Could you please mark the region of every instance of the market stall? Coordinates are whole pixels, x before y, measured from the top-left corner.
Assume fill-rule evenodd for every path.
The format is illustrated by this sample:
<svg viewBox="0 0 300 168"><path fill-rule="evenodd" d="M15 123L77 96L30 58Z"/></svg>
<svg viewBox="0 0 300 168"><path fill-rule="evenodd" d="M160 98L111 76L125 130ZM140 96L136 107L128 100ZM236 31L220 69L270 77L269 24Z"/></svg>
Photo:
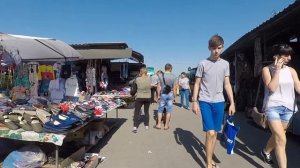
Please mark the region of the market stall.
<svg viewBox="0 0 300 168"><path fill-rule="evenodd" d="M95 92L104 91L99 87L99 83L101 80L103 72L107 73L109 80L109 84L108 90L112 90L114 89L118 90L124 86L124 84L134 78L138 73L139 69L143 64L144 60L144 56L141 54L128 47L127 43L86 43L82 44L71 44L71 46L79 52L83 56L82 61L80 61L81 65L86 64L83 70L86 74L92 76L89 80L93 77L94 81L92 82L87 82L87 87L91 86L95 87Z"/></svg>
<svg viewBox="0 0 300 168"><path fill-rule="evenodd" d="M59 167L59 154L60 146L62 146L64 142L65 138L69 138L68 140L73 139L69 137L75 133L84 128L89 126L92 122L101 118L111 111L118 110L118 108L124 105L124 102L120 102L119 104L116 104L109 109L104 113L94 116L89 119L84 121L79 125L68 130L64 130L64 132L54 133L49 132L46 130L41 131L43 132L38 132L25 130L21 128L14 130L9 129L5 125L0 123L0 138L4 138L17 140L22 141L38 142L45 143L51 143L55 145L56 146L55 151L55 163L56 167ZM85 128L84 132L85 136L88 137L89 141L91 141L95 142L96 136L99 137L99 135L102 137L110 130L102 129L92 132L87 131ZM95 136L93 140L91 140L91 133ZM116 113L116 118L117 116L117 111Z"/></svg>
<svg viewBox="0 0 300 168"><path fill-rule="evenodd" d="M144 56L141 54L128 47L127 43L85 43L83 44L71 44L71 46L77 50L83 57L83 60L78 61L81 67L82 73L80 78L85 79L81 84L83 89L90 97L115 98L119 98L123 100L128 104L134 103L134 98L129 93L130 91L129 82L137 76L139 72L140 67L143 66Z"/></svg>
<svg viewBox="0 0 300 168"><path fill-rule="evenodd" d="M81 56L78 52L68 45L61 41L54 39L6 34L0 34L0 56L1 60L0 83L0 124L0 137L10 139L47 143L53 143L56 147L56 166L59 167L58 157L59 146L62 146L64 141L69 135L85 127L95 120L107 115L108 112L115 110L127 103L119 99L115 98L92 98L84 93L79 87L80 83L79 78L80 70L76 67L75 60L79 60Z"/></svg>

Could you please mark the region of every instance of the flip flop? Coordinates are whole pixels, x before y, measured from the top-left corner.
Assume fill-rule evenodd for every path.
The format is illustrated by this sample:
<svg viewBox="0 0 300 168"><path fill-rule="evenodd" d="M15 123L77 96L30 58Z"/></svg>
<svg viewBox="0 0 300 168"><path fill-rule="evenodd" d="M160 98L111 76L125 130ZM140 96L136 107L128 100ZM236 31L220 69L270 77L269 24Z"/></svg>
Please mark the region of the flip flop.
<svg viewBox="0 0 300 168"><path fill-rule="evenodd" d="M156 126L156 124L153 128L161 130L161 128Z"/></svg>
<svg viewBox="0 0 300 168"><path fill-rule="evenodd" d="M167 130L171 127L165 127L164 130Z"/></svg>
<svg viewBox="0 0 300 168"><path fill-rule="evenodd" d="M133 133L137 133L137 130L132 130Z"/></svg>

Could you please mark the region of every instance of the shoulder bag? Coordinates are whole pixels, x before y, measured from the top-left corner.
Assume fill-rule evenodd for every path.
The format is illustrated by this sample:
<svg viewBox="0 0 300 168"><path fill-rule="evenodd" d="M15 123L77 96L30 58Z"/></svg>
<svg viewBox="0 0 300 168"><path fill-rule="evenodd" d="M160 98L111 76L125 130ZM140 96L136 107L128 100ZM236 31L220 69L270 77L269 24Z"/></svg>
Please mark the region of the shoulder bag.
<svg viewBox="0 0 300 168"><path fill-rule="evenodd" d="M264 129L268 128L267 117L265 113L266 104L268 100L264 101L263 107L262 108L262 112L259 112L256 106L257 106L258 96L259 98L260 89L262 81L262 79L260 79L257 92L256 96L255 101L254 107L252 108L251 117L252 117L254 122L259 126Z"/></svg>
<svg viewBox="0 0 300 168"><path fill-rule="evenodd" d="M164 84L165 85L162 92L164 94L169 94L170 93L172 89L170 85L166 85L164 74L163 72L162 75L162 76Z"/></svg>
<svg viewBox="0 0 300 168"><path fill-rule="evenodd" d="M137 93L137 87L136 80L135 78L131 86L130 95L133 96Z"/></svg>

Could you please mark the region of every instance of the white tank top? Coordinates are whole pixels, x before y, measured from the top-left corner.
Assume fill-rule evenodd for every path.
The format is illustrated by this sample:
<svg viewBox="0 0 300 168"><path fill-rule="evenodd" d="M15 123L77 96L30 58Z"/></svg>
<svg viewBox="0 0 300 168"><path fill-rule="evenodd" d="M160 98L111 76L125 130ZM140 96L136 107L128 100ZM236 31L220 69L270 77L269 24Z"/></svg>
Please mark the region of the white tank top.
<svg viewBox="0 0 300 168"><path fill-rule="evenodd" d="M295 96L294 83L290 69L288 66L285 66L280 70L279 75L279 84L277 88L273 93L269 91L269 89L265 87L265 92L264 99L265 105L268 109L268 107L280 106L284 106L289 109L293 111L297 111L297 106L294 107L295 100ZM274 76L275 70L273 66L269 66L272 76Z"/></svg>

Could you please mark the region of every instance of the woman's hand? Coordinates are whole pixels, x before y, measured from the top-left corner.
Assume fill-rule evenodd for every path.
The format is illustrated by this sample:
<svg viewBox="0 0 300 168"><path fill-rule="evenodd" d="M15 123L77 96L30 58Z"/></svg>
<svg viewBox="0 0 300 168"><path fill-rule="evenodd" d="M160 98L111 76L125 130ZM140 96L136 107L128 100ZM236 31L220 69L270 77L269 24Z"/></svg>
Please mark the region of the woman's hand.
<svg viewBox="0 0 300 168"><path fill-rule="evenodd" d="M280 70L283 66L284 62L284 59L280 57L276 56L275 55L275 60L274 64L276 68L276 70Z"/></svg>

